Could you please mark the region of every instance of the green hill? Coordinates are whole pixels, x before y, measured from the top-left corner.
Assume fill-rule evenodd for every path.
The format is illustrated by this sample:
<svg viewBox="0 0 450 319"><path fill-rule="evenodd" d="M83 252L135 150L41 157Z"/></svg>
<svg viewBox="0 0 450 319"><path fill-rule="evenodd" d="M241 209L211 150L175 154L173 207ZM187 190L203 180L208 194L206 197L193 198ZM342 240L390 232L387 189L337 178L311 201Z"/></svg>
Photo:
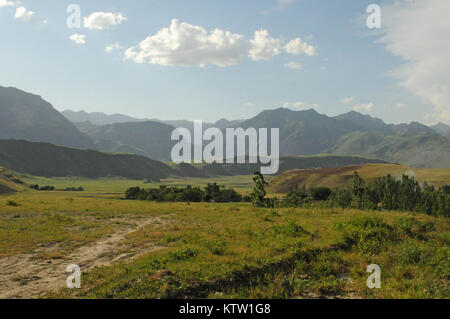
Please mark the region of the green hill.
<svg viewBox="0 0 450 319"><path fill-rule="evenodd" d="M113 176L123 177L133 179L160 179L176 174L175 170L163 163L141 156L126 154L111 154L95 151L81 150L57 146L46 143L36 143L20 140L0 140L0 165L16 171L38 176L51 177L76 176L94 178Z"/></svg>
<svg viewBox="0 0 450 319"><path fill-rule="evenodd" d="M0 86L0 139L22 139L37 142L46 142L64 146L79 148L93 148L93 144L90 138L86 135L82 133L69 121L57 111L47 102L39 96L24 92L15 88L6 88Z"/></svg>

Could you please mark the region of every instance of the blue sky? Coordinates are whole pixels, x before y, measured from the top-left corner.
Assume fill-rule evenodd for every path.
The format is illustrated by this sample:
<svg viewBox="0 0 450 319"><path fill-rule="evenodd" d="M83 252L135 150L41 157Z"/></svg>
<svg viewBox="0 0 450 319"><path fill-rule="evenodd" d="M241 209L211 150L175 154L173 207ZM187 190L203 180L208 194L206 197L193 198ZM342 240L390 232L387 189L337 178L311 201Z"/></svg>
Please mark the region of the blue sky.
<svg viewBox="0 0 450 319"><path fill-rule="evenodd" d="M264 110L285 106L292 109L314 108L320 113L335 115L353 110L379 117L389 123L418 121L427 123L450 122L448 98L450 94L446 55L419 50L410 37L408 25L415 26L418 16L429 22L436 20L449 1L435 0L443 6L427 17L421 14L431 0L424 0L422 7L411 9L405 1L305 0L268 0L222 1L206 0L184 1L167 0L143 1L78 1L84 21L79 29L67 28L67 6L75 1L49 0L22 0L20 4L10 0L0 0L0 85L16 87L42 96L60 110L84 110L89 112L120 113L138 117L214 121L224 117L230 119L248 118ZM366 8L373 2L382 6L382 29L373 31L366 26ZM448 23L442 21L431 29L436 36L425 41L417 39L418 43L448 43L439 28L448 28ZM209 36L215 28L223 31L218 38ZM233 43L215 47L221 41L235 39ZM108 25L104 16L96 13L107 14L114 22ZM200 49L197 41L208 41L204 49ZM440 62L426 70L431 60ZM110 53L104 50L113 44ZM165 35L161 30L171 27ZM285 47L294 40L289 50ZM172 49L163 46L169 42ZM257 30L262 38L256 39ZM142 40L144 47L138 47Z"/></svg>

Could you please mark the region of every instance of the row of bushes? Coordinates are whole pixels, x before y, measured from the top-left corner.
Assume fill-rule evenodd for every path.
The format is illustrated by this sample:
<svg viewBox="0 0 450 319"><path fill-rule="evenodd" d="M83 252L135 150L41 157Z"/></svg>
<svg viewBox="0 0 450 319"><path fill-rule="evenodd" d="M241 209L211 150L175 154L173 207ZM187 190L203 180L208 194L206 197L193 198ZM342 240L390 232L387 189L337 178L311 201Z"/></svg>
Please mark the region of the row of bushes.
<svg viewBox="0 0 450 319"><path fill-rule="evenodd" d="M43 187L41 187L37 184L33 185L30 185L30 188L38 191L54 191L56 187L48 185Z"/></svg>
<svg viewBox="0 0 450 319"><path fill-rule="evenodd" d="M293 188L283 199L273 198L265 198L266 193L264 188L267 184L261 174L256 173L254 179L255 185L251 196L254 205L258 207L302 207L314 201L326 201L327 205L332 207L351 208L367 210L374 210L381 209L419 212L435 216L450 216L450 186L446 185L438 188L424 184L422 188L415 179L404 174L401 179L396 179L389 175L375 179L373 183L367 184L356 171L353 180L353 186L342 189L337 189L333 191L329 188L325 187L311 188L309 194L306 191L305 186L303 189Z"/></svg>
<svg viewBox="0 0 450 319"><path fill-rule="evenodd" d="M33 185L30 185L30 188L39 191L54 191L56 187L48 185L43 187L41 187L37 184ZM80 192L84 191L84 188L82 187L72 187L64 189L61 191L67 191Z"/></svg>
<svg viewBox="0 0 450 319"><path fill-rule="evenodd" d="M139 187L133 187L128 189L125 194L126 199L139 200L144 200L166 202L236 202L249 201L249 198L244 197L232 189L213 183L214 184L209 184L204 188L188 186L184 187L171 187L162 185L158 188L148 189L142 189Z"/></svg>

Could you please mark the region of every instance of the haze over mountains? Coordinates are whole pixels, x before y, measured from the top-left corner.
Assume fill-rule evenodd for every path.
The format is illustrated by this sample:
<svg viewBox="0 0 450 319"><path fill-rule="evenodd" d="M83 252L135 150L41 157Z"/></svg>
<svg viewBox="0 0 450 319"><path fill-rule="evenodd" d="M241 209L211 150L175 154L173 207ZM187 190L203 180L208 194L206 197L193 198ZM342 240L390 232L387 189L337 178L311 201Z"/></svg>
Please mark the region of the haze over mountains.
<svg viewBox="0 0 450 319"><path fill-rule="evenodd" d="M319 114L314 110L296 111L281 108L262 112L253 118L246 120L233 121L221 120L216 123L205 123L204 129L213 126L223 129L227 127L260 128L280 128L280 155L285 156L326 154L334 154L348 156L362 156L419 167L450 168L450 152L449 127L444 124L437 125L432 128L416 122L398 125L386 124L382 120L355 112L351 112L334 117ZM156 160L169 161L172 146L176 143L170 140L171 134L175 127L184 127L191 129L194 124L190 121L167 121L138 119L119 114L111 115L106 114L65 111L62 115L49 104L38 96L21 91L17 89L0 87L0 139L20 139L37 142L48 142L56 145L109 152L138 154Z"/></svg>
<svg viewBox="0 0 450 319"><path fill-rule="evenodd" d="M449 139L450 139L450 126L443 123L439 123L431 127L435 132Z"/></svg>

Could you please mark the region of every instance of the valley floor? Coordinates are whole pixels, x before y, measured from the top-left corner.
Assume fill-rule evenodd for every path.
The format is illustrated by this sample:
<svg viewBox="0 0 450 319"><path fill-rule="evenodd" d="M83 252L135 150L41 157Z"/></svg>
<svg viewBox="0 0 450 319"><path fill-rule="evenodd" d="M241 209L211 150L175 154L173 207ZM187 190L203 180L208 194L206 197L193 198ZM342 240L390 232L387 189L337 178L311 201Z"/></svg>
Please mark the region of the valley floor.
<svg viewBox="0 0 450 319"><path fill-rule="evenodd" d="M257 209L246 203L221 204L209 203L161 203L142 201L126 201L122 199L121 185L97 191L90 189L85 192L46 192L28 191L0 196L0 298L266 298L450 298L449 286L450 272L449 254L450 224L447 218L436 218L420 214L384 211L380 212L316 208L294 209ZM70 290L66 288L66 266L78 264L82 269L81 289ZM380 264L382 275L382 289L368 289L366 267L371 264Z"/></svg>

